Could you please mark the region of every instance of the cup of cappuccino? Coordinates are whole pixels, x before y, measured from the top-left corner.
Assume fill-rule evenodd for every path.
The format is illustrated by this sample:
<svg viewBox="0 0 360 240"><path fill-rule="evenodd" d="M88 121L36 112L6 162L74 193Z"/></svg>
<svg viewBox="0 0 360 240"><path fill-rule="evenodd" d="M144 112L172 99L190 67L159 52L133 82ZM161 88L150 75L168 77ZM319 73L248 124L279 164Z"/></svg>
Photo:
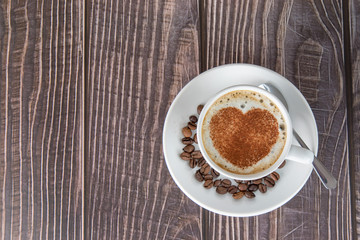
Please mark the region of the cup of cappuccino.
<svg viewBox="0 0 360 240"><path fill-rule="evenodd" d="M287 110L278 98L272 94L258 87L247 85L238 85L223 90L218 93L206 103L199 117L197 132L197 136L200 150L210 166L222 174L233 179L246 180L251 180L258 179L267 175L276 170L285 159L295 161L306 164L311 164L315 155L310 151L292 144L292 123Z"/></svg>

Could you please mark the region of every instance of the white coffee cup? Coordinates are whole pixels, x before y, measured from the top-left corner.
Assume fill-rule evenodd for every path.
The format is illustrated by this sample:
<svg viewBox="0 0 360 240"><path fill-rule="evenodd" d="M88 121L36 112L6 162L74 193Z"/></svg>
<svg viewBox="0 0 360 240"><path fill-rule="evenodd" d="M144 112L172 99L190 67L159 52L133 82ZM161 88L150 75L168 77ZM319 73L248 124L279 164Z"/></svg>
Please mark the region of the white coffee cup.
<svg viewBox="0 0 360 240"><path fill-rule="evenodd" d="M285 159L305 164L312 164L314 156L312 152L308 150L295 145L293 145L292 124L289 114L287 110L282 103L277 97L270 93L260 88L254 86L248 85L237 85L223 90L219 92L213 97L208 101L202 110L198 121L197 134L198 144L201 152L206 161L210 164L210 166L221 174L228 177L233 179L244 180L252 180L261 178L268 175L277 169L282 164ZM287 129L286 134L286 140L282 151L280 155L274 163L269 167L264 170L255 173L245 174L240 174L229 171L218 165L209 155L205 149L203 138L203 124L206 114L215 101L224 95L234 91L238 91L240 90L246 90L258 93L266 97L272 101L280 111L284 119L285 124Z"/></svg>

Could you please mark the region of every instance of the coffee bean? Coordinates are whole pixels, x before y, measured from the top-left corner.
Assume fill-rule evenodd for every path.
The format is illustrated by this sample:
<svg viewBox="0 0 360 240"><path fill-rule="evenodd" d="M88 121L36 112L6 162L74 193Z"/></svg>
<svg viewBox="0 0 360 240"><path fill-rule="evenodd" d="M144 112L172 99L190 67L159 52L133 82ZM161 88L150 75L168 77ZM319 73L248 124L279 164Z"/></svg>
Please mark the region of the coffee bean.
<svg viewBox="0 0 360 240"><path fill-rule="evenodd" d="M249 198L255 198L255 194L254 193L250 191L246 191L245 194L246 197Z"/></svg>
<svg viewBox="0 0 360 240"><path fill-rule="evenodd" d="M188 123L188 128L192 130L196 130L197 126L195 123L189 122Z"/></svg>
<svg viewBox="0 0 360 240"><path fill-rule="evenodd" d="M191 155L194 159L199 159L203 158L202 153L198 150L196 150L192 152Z"/></svg>
<svg viewBox="0 0 360 240"><path fill-rule="evenodd" d="M240 183L238 186L239 190L242 191L246 191L248 187L248 185L244 183Z"/></svg>
<svg viewBox="0 0 360 240"><path fill-rule="evenodd" d="M188 127L184 127L182 130L182 132L184 136L185 137L189 137L189 139L192 135L191 129Z"/></svg>
<svg viewBox="0 0 360 240"><path fill-rule="evenodd" d="M286 160L285 159L279 167L278 166L279 169L283 168L286 164Z"/></svg>
<svg viewBox="0 0 360 240"><path fill-rule="evenodd" d="M264 180L264 184L268 187L274 187L275 183L275 182L272 178L268 177L265 177Z"/></svg>
<svg viewBox="0 0 360 240"><path fill-rule="evenodd" d="M260 183L259 186L259 191L262 193L266 193L267 191L267 186L262 183Z"/></svg>
<svg viewBox="0 0 360 240"><path fill-rule="evenodd" d="M201 168L205 168L209 166L209 164L205 162Z"/></svg>
<svg viewBox="0 0 360 240"><path fill-rule="evenodd" d="M204 179L207 180L213 180L213 176L210 174L208 174L204 176Z"/></svg>
<svg viewBox="0 0 360 240"><path fill-rule="evenodd" d="M236 183L240 184L244 181L241 180L235 180Z"/></svg>
<svg viewBox="0 0 360 240"><path fill-rule="evenodd" d="M262 183L262 179L255 179L257 180L252 180L253 185L254 184L258 184Z"/></svg>
<svg viewBox="0 0 360 240"><path fill-rule="evenodd" d="M236 192L238 193L234 193L233 196L234 199L241 199L244 195L246 193L242 192Z"/></svg>
<svg viewBox="0 0 360 240"><path fill-rule="evenodd" d="M184 152L190 153L194 151L195 147L193 145L189 144L190 145L186 145L183 149Z"/></svg>
<svg viewBox="0 0 360 240"><path fill-rule="evenodd" d="M233 194L237 192L238 192L238 188L235 186L233 185L228 188L228 192L231 194Z"/></svg>
<svg viewBox="0 0 360 240"><path fill-rule="evenodd" d="M272 172L270 175L270 176L274 181L278 181L280 179L280 175L276 172Z"/></svg>
<svg viewBox="0 0 360 240"><path fill-rule="evenodd" d="M187 152L184 152L180 154L180 158L184 160L190 160L191 158L191 154Z"/></svg>
<svg viewBox="0 0 360 240"><path fill-rule="evenodd" d="M221 184L221 180L219 179L214 182L214 186L217 187Z"/></svg>
<svg viewBox="0 0 360 240"><path fill-rule="evenodd" d="M189 117L189 119L192 123L196 123L198 120L199 119L195 116L193 115Z"/></svg>
<svg viewBox="0 0 360 240"><path fill-rule="evenodd" d="M195 167L197 163L195 159L191 159L190 158L189 163L190 168L194 168Z"/></svg>
<svg viewBox="0 0 360 240"><path fill-rule="evenodd" d="M254 184L250 184L248 187L248 190L253 192L258 190L258 185Z"/></svg>
<svg viewBox="0 0 360 240"><path fill-rule="evenodd" d="M198 105L197 109L197 113L200 115L201 112L204 106L205 105Z"/></svg>
<svg viewBox="0 0 360 240"><path fill-rule="evenodd" d="M251 181L245 181L244 183L248 185L252 184L251 183Z"/></svg>
<svg viewBox="0 0 360 240"><path fill-rule="evenodd" d="M195 132L193 139L196 144L198 144L197 135Z"/></svg>
<svg viewBox="0 0 360 240"><path fill-rule="evenodd" d="M200 172L204 175L208 174L210 170L211 169L209 165L206 163L202 165L200 169ZM208 172L206 172L207 170Z"/></svg>
<svg viewBox="0 0 360 240"><path fill-rule="evenodd" d="M220 175L216 170L212 169L211 170L211 175L215 178L219 176Z"/></svg>
<svg viewBox="0 0 360 240"><path fill-rule="evenodd" d="M204 180L203 176L198 169L195 174L195 178L200 182L202 182Z"/></svg>
<svg viewBox="0 0 360 240"><path fill-rule="evenodd" d="M222 186L227 188L231 186L231 181L228 179L224 179L224 181L223 179L221 183L222 185Z"/></svg>
<svg viewBox="0 0 360 240"><path fill-rule="evenodd" d="M216 192L219 194L223 194L227 193L227 188L226 188L222 186L218 186L216 189Z"/></svg>
<svg viewBox="0 0 360 240"><path fill-rule="evenodd" d="M204 175L209 174L211 170L211 168L208 164L204 169ZM204 165L205 167L205 163L202 167L202 169Z"/></svg>
<svg viewBox="0 0 360 240"><path fill-rule="evenodd" d="M200 158L202 159L198 159L198 167L202 167L206 162L204 158Z"/></svg>
<svg viewBox="0 0 360 240"><path fill-rule="evenodd" d="M206 180L203 185L204 187L208 189L212 187L213 187L213 181L211 180Z"/></svg>
<svg viewBox="0 0 360 240"><path fill-rule="evenodd" d="M195 143L194 142L194 140L192 138L188 137L183 137L185 138L181 138L183 139L181 140L183 144L187 145Z"/></svg>

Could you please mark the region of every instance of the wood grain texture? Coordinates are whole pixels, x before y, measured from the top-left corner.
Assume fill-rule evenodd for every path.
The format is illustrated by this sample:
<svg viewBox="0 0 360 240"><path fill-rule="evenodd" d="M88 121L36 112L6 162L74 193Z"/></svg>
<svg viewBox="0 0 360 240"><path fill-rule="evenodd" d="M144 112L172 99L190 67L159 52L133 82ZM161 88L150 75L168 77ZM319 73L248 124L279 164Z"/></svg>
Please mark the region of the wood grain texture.
<svg viewBox="0 0 360 240"><path fill-rule="evenodd" d="M347 144L346 108L345 101L342 25L343 21L341 1L293 1L202 1L204 7L201 11L205 19L206 26L201 28L206 33L202 43L206 45L203 55L206 60L206 69L223 64L236 62L243 63L251 63L264 66L274 70L283 75L297 86L307 99L312 108L316 119L319 132L319 157L325 165L339 181L338 188L332 191L327 191L323 186L314 172L303 189L290 201L282 207L270 213L256 217L246 218L232 218L209 213L209 239L236 239L240 238L249 239L352 239L350 191Z"/></svg>
<svg viewBox="0 0 360 240"><path fill-rule="evenodd" d="M1 1L0 7L0 239L217 239L356 239L360 234L360 44L360 1L353 0L349 2L353 104L350 109L346 109L343 25L343 6L340 0L241 1L169 0L143 1L63 1ZM220 65L234 62L254 63L273 69L286 77L298 87L312 107L319 130L319 157L339 180L338 188L330 192L323 187L314 173L296 197L279 209L257 217L245 218L224 217L202 209L185 196L172 180L165 165L162 149L162 129L167 110L181 88L201 71ZM352 121L355 179L351 186L349 172L347 118L346 111L352 111ZM84 39L83 10L86 6L86 34ZM355 194L355 209L351 209L351 194ZM350 221L355 212L355 227ZM84 41L86 46L86 58L83 54Z"/></svg>
<svg viewBox="0 0 360 240"><path fill-rule="evenodd" d="M196 1L120 1L112 1L91 1L87 7L87 25L86 38L88 42L88 52L86 92L86 130L85 211L85 239L199 239L201 235L201 209L185 196L171 179L165 164L162 149L162 130L167 110L178 92L190 79L199 73L198 9Z"/></svg>
<svg viewBox="0 0 360 240"><path fill-rule="evenodd" d="M349 6L350 24L350 41L351 53L352 79L352 91L353 96L352 103L352 109L348 109L352 112L353 141L354 147L353 152L354 169L355 176L354 181L354 185L355 193L353 193L355 196L355 207L354 212L356 212L355 224L357 236L360 237L360 41L359 37L360 33L360 1L354 0L350 2Z"/></svg>
<svg viewBox="0 0 360 240"><path fill-rule="evenodd" d="M54 239L82 238L82 157L80 129L82 125L81 112L83 40L82 35L82 15L83 7L81 2L59 1L1 1L0 6L0 103L0 239L7 239Z"/></svg>

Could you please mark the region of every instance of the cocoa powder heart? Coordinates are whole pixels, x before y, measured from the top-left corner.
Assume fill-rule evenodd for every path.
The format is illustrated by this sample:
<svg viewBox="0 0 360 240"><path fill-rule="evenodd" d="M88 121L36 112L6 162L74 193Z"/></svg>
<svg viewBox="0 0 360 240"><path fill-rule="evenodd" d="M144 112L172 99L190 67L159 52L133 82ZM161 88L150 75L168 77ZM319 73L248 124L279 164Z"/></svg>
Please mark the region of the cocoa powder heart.
<svg viewBox="0 0 360 240"><path fill-rule="evenodd" d="M276 142L279 135L278 124L277 119L267 110L255 108L250 110L244 114L241 110L234 107L228 107L220 110L213 116L210 122L210 136L214 144L214 146L220 154L223 157L236 166L243 168L248 167L253 165L263 158L268 155L272 147Z"/></svg>

